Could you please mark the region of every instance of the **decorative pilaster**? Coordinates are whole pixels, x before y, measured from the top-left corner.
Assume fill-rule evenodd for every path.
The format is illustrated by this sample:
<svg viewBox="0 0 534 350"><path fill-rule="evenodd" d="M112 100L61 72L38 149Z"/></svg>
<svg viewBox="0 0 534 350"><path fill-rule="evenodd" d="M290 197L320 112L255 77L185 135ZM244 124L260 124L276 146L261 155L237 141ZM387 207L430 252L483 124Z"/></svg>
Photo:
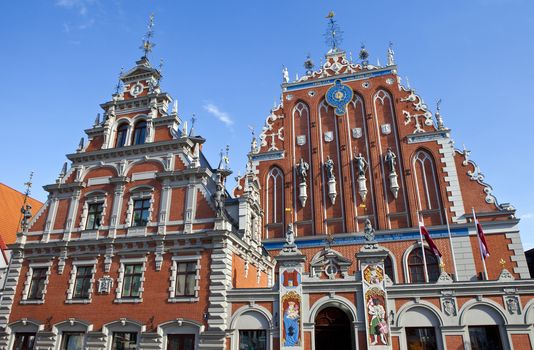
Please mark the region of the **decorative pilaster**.
<svg viewBox="0 0 534 350"><path fill-rule="evenodd" d="M304 339L302 319L303 319L303 302L302 280L301 276L304 271L304 265L306 258L297 247L294 241L294 235L292 225L289 225L286 235L286 243L279 255L275 258L279 268L279 303L280 309L278 312L280 316L279 324L280 326L280 350L304 350Z"/></svg>
<svg viewBox="0 0 534 350"><path fill-rule="evenodd" d="M376 244L373 236L372 241L361 249L356 255L359 264L362 277L362 293L365 318L367 342L367 349L372 350L387 350L392 349L389 325L389 315L387 301L386 281L385 276L384 261L387 256L387 252Z"/></svg>

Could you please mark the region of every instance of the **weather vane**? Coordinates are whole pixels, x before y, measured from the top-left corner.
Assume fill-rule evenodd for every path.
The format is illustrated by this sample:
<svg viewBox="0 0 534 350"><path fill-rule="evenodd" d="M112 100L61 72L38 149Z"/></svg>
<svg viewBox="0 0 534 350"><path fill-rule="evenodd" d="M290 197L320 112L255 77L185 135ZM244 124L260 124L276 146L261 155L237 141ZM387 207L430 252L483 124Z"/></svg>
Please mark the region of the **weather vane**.
<svg viewBox="0 0 534 350"><path fill-rule="evenodd" d="M149 22L146 33L143 40L142 45L140 48L143 52L144 54L143 58L147 58L148 54L152 51L152 48L156 45L150 40L153 38L154 34L153 30L154 22L154 14L150 14Z"/></svg>
<svg viewBox="0 0 534 350"><path fill-rule="evenodd" d="M342 41L342 36L343 32L341 31L339 26L335 20L334 21L335 13L331 10L326 17L328 20L328 26L327 30L325 34L325 38L326 44L332 49L329 51L333 52L337 51L339 46Z"/></svg>

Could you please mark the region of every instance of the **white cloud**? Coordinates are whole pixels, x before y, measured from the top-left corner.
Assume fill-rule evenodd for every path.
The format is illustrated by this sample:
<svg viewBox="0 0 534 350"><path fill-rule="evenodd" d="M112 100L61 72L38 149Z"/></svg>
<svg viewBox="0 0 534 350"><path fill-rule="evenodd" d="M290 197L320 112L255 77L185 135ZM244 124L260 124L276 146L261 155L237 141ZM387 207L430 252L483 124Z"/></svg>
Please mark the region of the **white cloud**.
<svg viewBox="0 0 534 350"><path fill-rule="evenodd" d="M234 122L229 114L219 109L220 108L212 103L205 103L203 107L205 110L227 126L231 126Z"/></svg>
<svg viewBox="0 0 534 350"><path fill-rule="evenodd" d="M56 0L56 3L55 1L56 6L62 7L68 9L74 9L78 11L79 15L86 15L88 12L88 7L96 2L98 0Z"/></svg>

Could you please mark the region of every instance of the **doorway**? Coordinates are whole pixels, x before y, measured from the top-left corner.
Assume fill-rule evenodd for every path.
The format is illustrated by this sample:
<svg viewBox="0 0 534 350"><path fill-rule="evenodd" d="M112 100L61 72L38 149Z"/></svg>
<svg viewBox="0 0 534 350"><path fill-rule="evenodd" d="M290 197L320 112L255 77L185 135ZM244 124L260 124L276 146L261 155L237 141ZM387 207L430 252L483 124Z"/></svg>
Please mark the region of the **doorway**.
<svg viewBox="0 0 534 350"><path fill-rule="evenodd" d="M353 337L352 322L344 311L336 307L327 307L320 311L315 318L315 350L353 350Z"/></svg>

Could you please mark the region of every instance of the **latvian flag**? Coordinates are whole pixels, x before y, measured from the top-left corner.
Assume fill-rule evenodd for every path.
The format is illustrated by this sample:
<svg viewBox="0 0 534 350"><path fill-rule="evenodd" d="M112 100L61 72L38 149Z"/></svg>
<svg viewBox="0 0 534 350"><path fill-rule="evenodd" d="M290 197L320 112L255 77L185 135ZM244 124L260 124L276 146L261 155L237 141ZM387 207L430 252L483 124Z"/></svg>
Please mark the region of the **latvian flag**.
<svg viewBox="0 0 534 350"><path fill-rule="evenodd" d="M482 227L480 223L476 217L474 209L473 210L473 216L477 231L477 233L479 241L480 249L482 256L484 259L488 257L490 255L488 247Z"/></svg>
<svg viewBox="0 0 534 350"><path fill-rule="evenodd" d="M419 225L420 233L425 239L427 243L435 255L441 258L442 256L441 252L439 250L432 239L428 231L424 225L424 222L422 216L419 216Z"/></svg>

